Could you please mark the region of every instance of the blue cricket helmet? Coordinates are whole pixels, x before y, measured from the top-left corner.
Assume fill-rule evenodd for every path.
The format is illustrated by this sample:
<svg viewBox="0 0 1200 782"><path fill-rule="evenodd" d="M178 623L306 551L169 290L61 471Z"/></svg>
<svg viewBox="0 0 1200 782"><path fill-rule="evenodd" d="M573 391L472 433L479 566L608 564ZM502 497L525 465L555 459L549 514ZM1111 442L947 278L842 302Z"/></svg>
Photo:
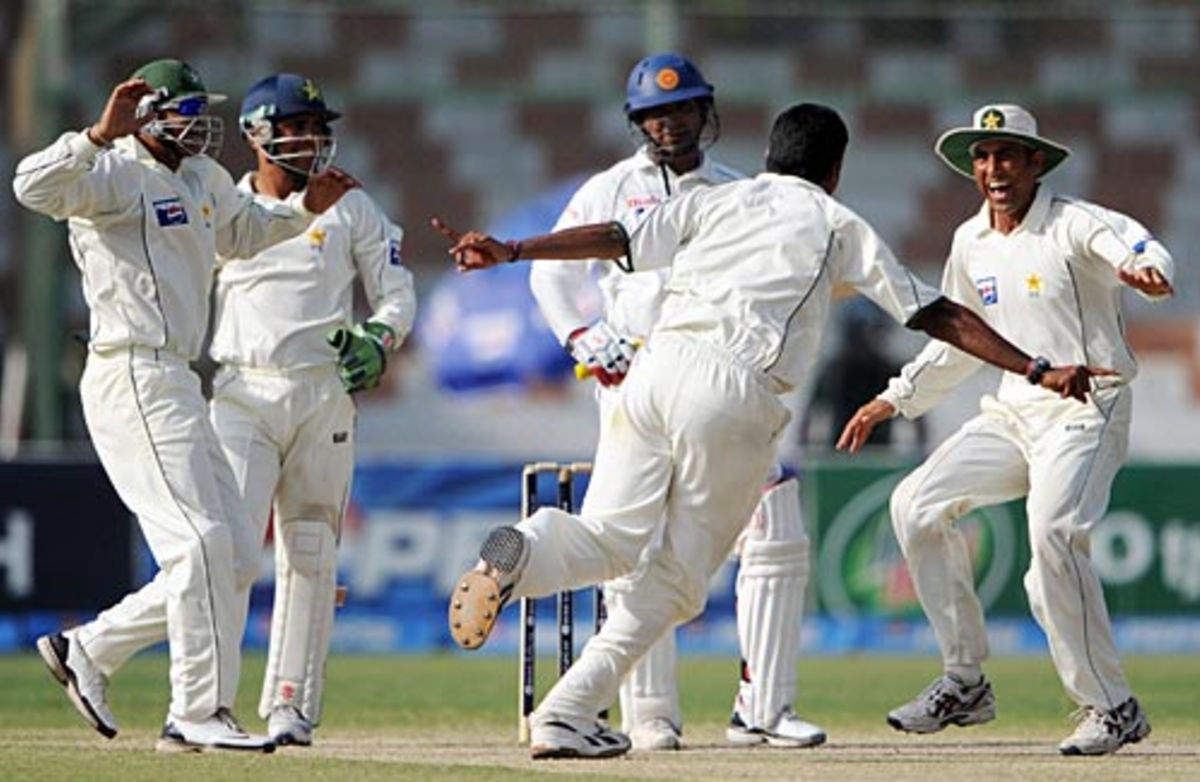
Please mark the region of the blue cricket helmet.
<svg viewBox="0 0 1200 782"><path fill-rule="evenodd" d="M256 122L262 120L273 121L301 114L319 114L325 121L333 121L342 115L330 109L325 104L322 92L312 80L296 73L277 73L263 79L251 86L241 104L238 118L242 127L246 131Z"/></svg>
<svg viewBox="0 0 1200 782"><path fill-rule="evenodd" d="M628 79L624 109L627 116L652 107L699 98L713 99L714 89L704 78L697 67L686 58L676 53L666 52L648 56L635 65Z"/></svg>
<svg viewBox="0 0 1200 782"><path fill-rule="evenodd" d="M246 138L259 147L273 163L304 177L319 173L330 165L336 153L336 141L331 134L314 135L302 137L282 136L277 133L276 122L299 115L318 115L325 124L338 118L340 114L326 106L321 90L311 79L294 73L277 73L263 79L251 86L242 102L239 113L239 124ZM287 152L281 151L285 142L308 142L312 149L297 148Z"/></svg>

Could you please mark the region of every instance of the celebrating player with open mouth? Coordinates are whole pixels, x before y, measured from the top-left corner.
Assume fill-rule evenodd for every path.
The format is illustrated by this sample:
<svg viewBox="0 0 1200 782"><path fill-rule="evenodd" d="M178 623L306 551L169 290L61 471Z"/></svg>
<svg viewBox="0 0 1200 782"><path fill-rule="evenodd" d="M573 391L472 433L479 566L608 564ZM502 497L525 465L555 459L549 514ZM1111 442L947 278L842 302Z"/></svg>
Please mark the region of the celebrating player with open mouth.
<svg viewBox="0 0 1200 782"><path fill-rule="evenodd" d="M977 312L1000 332L1043 355L1023 380L1006 374L995 396L984 396L979 415L967 423L897 487L891 499L892 520L919 598L942 650L944 673L913 701L890 712L887 722L899 730L921 733L990 721L995 715L995 699L981 667L989 652L983 617L964 540L954 522L977 507L1025 497L1033 561L1024 581L1031 609L1047 635L1053 660L1068 694L1083 710L1075 732L1059 745L1067 755L1107 754L1145 737L1151 729L1121 670L1100 583L1090 561L1089 533L1105 513L1112 482L1127 452L1136 362L1123 336L1118 293L1123 284L1153 299L1171 295L1174 263L1167 250L1133 219L1096 205L1058 195L1039 180L1068 156L1068 149L1039 135L1033 115L1017 105L997 104L978 109L971 127L950 130L937 141L937 152L955 171L974 180L985 201L979 211L956 231L944 274L943 293ZM877 423L900 413L910 418L922 415L980 366L978 359L933 341L875 399L862 407L846 424L838 446L855 451ZM1087 406L1075 405L1037 386L1051 361L1094 361L1117 368L1119 375L1100 379Z"/></svg>

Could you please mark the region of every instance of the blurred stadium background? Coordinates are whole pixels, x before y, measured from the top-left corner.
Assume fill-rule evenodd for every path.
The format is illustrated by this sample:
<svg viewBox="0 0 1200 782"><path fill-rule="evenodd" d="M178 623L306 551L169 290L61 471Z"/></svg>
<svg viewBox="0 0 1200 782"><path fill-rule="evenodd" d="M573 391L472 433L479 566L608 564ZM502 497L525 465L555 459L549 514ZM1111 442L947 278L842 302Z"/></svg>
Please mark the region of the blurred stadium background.
<svg viewBox="0 0 1200 782"><path fill-rule="evenodd" d="M532 459L587 459L597 434L590 388L571 379L569 367L533 311L520 265L469 279L449 274L440 238L425 226L431 214L513 235L547 227L581 178L630 153L635 143L620 110L631 65L651 50L676 49L694 59L715 86L723 133L713 155L750 173L758 170L768 124L778 110L801 99L830 103L846 117L853 135L839 196L873 222L901 257L936 282L952 229L978 206L974 189L933 157L932 140L984 102L1014 100L1034 110L1045 133L1071 146L1074 156L1049 183L1138 217L1171 248L1180 264L1175 300L1154 307L1132 296L1127 300L1128 336L1140 358L1131 464L1117 480L1111 512L1095 535L1094 552L1125 651L1195 653L1200 646L1200 353L1193 249L1200 243L1200 6L1186 0L1116 1L844 0L840 2L547 0L374 2L5 0L0 11L0 168L8 176L19 157L96 118L112 86L149 58L180 56L195 65L212 89L228 93L224 163L237 175L251 163L233 116L244 87L271 71L294 70L314 78L345 117L339 124L339 164L355 174L406 230L406 260L416 274L421 309L417 331L381 389L360 397L360 465L341 553L350 602L339 615L335 645L341 651L420 653L448 649L443 598L485 530L518 510L519 464ZM75 391L84 351L71 337L87 322L63 227L18 208L6 186L0 205L0 651L25 649L40 632L85 618L149 576L152 563L89 451ZM796 423L789 445L804 474L804 497L819 555L803 642L810 653L930 652L933 648L885 516L888 490L926 451L972 413L984 376L919 427L901 423L873 453L856 460L834 458L829 446L844 417L921 344L852 301L840 309L812 390L812 413ZM1019 504L975 515L968 523L996 652L1041 654L1045 644L1030 620L1020 581L1028 556ZM683 631L682 648L693 653L733 653L732 568L715 577L710 610ZM268 628L270 584L256 592L248 644L262 646ZM491 650L511 650L515 634L510 621Z"/></svg>

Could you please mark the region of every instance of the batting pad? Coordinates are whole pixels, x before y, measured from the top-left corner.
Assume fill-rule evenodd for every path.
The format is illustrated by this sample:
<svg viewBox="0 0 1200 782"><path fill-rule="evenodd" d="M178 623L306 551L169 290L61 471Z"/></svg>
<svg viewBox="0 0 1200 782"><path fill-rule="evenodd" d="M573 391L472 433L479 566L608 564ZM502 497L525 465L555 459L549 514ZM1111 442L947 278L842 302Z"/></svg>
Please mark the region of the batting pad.
<svg viewBox="0 0 1200 782"><path fill-rule="evenodd" d="M800 512L797 481L790 478L765 492L741 546L740 565L736 587L739 644L749 675L751 694L748 717L752 720L751 728L771 728L783 708L793 704L796 687L796 663L798 658L805 591L809 575L809 543Z"/></svg>
<svg viewBox="0 0 1200 782"><path fill-rule="evenodd" d="M333 528L324 521L281 521L276 545L276 584L267 667L259 709L260 715L266 719L275 706L293 705L315 726L319 724L324 680L324 670L331 639L336 586L336 542Z"/></svg>

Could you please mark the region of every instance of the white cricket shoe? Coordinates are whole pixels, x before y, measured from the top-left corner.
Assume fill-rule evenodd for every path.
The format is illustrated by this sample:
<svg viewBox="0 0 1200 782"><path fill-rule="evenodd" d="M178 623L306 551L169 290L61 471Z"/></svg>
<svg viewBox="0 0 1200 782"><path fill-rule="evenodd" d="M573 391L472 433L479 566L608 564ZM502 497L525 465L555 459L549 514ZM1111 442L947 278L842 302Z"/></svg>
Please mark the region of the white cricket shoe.
<svg viewBox="0 0 1200 782"><path fill-rule="evenodd" d="M1058 746L1062 755L1100 755L1113 753L1126 744L1139 742L1151 732L1150 724L1136 699L1131 697L1118 707L1107 711L1094 707L1085 707L1077 712L1079 718L1075 731Z"/></svg>
<svg viewBox="0 0 1200 782"><path fill-rule="evenodd" d="M107 705L106 692L108 681L87 655L73 631L65 633L55 633L39 637L36 642L37 649L45 664L56 680L65 687L68 697L77 710L92 727L107 738L114 738L118 731L117 721Z"/></svg>
<svg viewBox="0 0 1200 782"><path fill-rule="evenodd" d="M296 707L288 705L281 705L273 708L268 719L268 736L278 746L292 745L301 746L311 746L313 735L313 726L301 713Z"/></svg>
<svg viewBox="0 0 1200 782"><path fill-rule="evenodd" d="M736 707L726 731L726 738L729 743L740 746L752 746L764 744L775 747L801 748L814 747L823 744L828 738L823 728L802 719L789 706L784 708L769 727L751 726Z"/></svg>
<svg viewBox="0 0 1200 782"><path fill-rule="evenodd" d="M629 739L634 750L641 751L671 751L680 749L681 743L681 730L670 720L664 717L658 717L640 723L633 727L629 734Z"/></svg>
<svg viewBox="0 0 1200 782"><path fill-rule="evenodd" d="M531 734L530 750L532 759L593 758L604 758L615 757L627 753L631 747L630 739L626 735L595 721L582 721L549 715L531 721Z"/></svg>
<svg viewBox="0 0 1200 782"><path fill-rule="evenodd" d="M739 684L738 691L734 701L731 719L726 731L726 741L737 746L753 746L763 744L778 747L800 748L817 746L825 742L827 737L823 729L800 718L790 704L782 708L769 725L756 725L752 716L754 709L754 690L751 683L743 680Z"/></svg>
<svg viewBox="0 0 1200 782"><path fill-rule="evenodd" d="M170 716L155 747L158 752L199 752L209 750L234 750L273 753L277 745L267 736L248 734L226 708L220 708L211 717L199 722L186 721Z"/></svg>
<svg viewBox="0 0 1200 782"><path fill-rule="evenodd" d="M511 526L502 526L491 531L481 547L479 563L460 578L451 598L448 618L452 637L463 649L476 649L483 645L494 627L501 610L506 604L529 559L529 545L523 533Z"/></svg>
<svg viewBox="0 0 1200 782"><path fill-rule="evenodd" d="M887 723L896 730L920 734L926 734L940 731L951 724L964 727L989 722L995 718L995 699L990 684L984 676L977 684L969 685L954 674L943 674L935 680L913 700L889 712L887 716Z"/></svg>

